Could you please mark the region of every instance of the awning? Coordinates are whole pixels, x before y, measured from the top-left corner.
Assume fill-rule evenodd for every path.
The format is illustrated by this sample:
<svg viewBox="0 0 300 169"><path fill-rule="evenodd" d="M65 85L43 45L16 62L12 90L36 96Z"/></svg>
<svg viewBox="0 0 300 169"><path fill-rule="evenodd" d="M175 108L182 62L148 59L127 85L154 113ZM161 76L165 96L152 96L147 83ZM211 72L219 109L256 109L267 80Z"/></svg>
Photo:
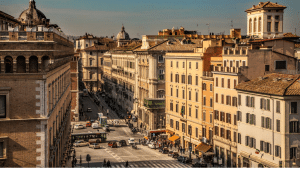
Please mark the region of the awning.
<svg viewBox="0 0 300 169"><path fill-rule="evenodd" d="M148 140L148 137L146 136L143 137Z"/></svg>
<svg viewBox="0 0 300 169"><path fill-rule="evenodd" d="M170 135L174 135L176 133L170 130L166 130L166 132L172 134Z"/></svg>
<svg viewBox="0 0 300 169"><path fill-rule="evenodd" d="M173 135L175 136L170 137L169 139L170 141L174 141L180 138L178 137L180 136Z"/></svg>
<svg viewBox="0 0 300 169"><path fill-rule="evenodd" d="M276 164L267 160L261 158L256 155L252 155L248 153L242 151L241 153L240 151L240 155L243 157L247 158L252 161L254 161L260 164L262 164L268 167L273 168L279 168L279 165Z"/></svg>
<svg viewBox="0 0 300 169"><path fill-rule="evenodd" d="M156 131L153 130L149 132L152 133L165 133L167 131L165 130L154 130Z"/></svg>
<svg viewBox="0 0 300 169"><path fill-rule="evenodd" d="M195 147L195 150L197 150L201 152L202 153L204 153L208 151L212 146L208 146L210 145L203 143L201 143Z"/></svg>

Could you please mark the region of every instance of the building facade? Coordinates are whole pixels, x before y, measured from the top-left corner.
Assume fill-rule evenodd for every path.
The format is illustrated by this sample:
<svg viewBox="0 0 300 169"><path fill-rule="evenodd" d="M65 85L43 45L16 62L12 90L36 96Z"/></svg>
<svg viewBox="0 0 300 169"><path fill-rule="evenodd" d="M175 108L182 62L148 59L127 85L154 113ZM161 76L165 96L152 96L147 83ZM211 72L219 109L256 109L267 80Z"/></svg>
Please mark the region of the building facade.
<svg viewBox="0 0 300 169"><path fill-rule="evenodd" d="M299 112L298 114L299 108L297 106L299 102L299 91L296 89L299 84L299 75L293 75L272 73L268 75L254 79L248 82L242 83L236 87L239 95L238 122L238 141L239 167L270 167L274 168L299 166L300 149Z"/></svg>
<svg viewBox="0 0 300 169"><path fill-rule="evenodd" d="M70 134L71 104L72 97L71 92L71 73L70 62L74 57L73 42L68 39L67 36L60 32L54 27L49 27L47 23L40 25L43 21L44 15L39 11L32 19L36 20L24 29L20 29L20 25L7 24L1 32L0 51L0 111L0 167L62 167L67 165L71 146ZM30 11L37 11L34 0L30 0ZM26 19L21 13L19 20ZM35 23L39 23L38 27Z"/></svg>

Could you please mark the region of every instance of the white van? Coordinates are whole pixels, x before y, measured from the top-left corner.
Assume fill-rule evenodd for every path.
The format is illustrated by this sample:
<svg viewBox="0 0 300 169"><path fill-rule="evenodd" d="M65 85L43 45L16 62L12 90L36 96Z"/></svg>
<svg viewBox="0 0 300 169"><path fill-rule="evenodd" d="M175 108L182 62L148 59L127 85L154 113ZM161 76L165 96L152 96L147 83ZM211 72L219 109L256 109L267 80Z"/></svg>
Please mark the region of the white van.
<svg viewBox="0 0 300 169"><path fill-rule="evenodd" d="M92 123L92 128L94 129L98 129L99 126L98 123Z"/></svg>

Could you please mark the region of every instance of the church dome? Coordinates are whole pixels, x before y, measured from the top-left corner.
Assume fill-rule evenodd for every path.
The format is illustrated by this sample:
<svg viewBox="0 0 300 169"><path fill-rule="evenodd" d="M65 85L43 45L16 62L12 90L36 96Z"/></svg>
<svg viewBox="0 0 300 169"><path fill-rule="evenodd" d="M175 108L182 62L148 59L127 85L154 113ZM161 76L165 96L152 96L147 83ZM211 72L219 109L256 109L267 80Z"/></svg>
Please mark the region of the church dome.
<svg viewBox="0 0 300 169"><path fill-rule="evenodd" d="M130 40L129 34L126 32L125 33L125 29L123 25L122 28L121 32L119 32L117 36L117 40Z"/></svg>
<svg viewBox="0 0 300 169"><path fill-rule="evenodd" d="M35 0L30 0L29 3L29 8L23 11L20 15L18 19L21 23L25 24L29 24L28 23L32 25L45 24L47 19L46 17L40 10L36 9Z"/></svg>

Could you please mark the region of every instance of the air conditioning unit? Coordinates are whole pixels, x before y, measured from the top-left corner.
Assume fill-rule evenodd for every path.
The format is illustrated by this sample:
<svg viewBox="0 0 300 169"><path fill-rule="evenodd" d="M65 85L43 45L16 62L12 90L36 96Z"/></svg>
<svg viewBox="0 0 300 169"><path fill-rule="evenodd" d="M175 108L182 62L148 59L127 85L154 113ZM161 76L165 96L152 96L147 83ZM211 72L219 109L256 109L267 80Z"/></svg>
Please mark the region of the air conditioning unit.
<svg viewBox="0 0 300 169"><path fill-rule="evenodd" d="M203 137L202 140L203 143L207 143L207 138L205 137Z"/></svg>

